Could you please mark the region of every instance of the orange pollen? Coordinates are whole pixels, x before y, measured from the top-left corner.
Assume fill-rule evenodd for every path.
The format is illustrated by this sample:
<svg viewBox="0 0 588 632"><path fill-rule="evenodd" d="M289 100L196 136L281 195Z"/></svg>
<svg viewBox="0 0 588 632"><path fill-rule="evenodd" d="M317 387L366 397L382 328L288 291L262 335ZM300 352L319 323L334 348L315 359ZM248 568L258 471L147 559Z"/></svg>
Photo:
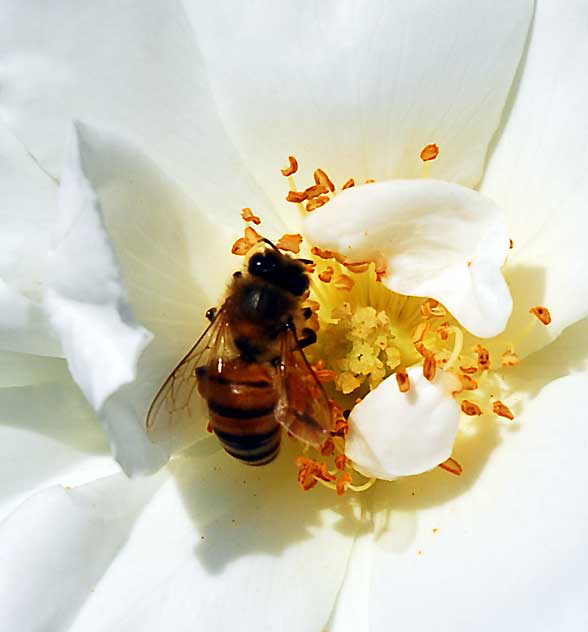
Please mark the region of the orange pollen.
<svg viewBox="0 0 588 632"><path fill-rule="evenodd" d="M297 191L289 191L286 198L287 201L295 203L301 203L307 199L307 195L306 191L299 192Z"/></svg>
<svg viewBox="0 0 588 632"><path fill-rule="evenodd" d="M431 381L434 379L436 372L436 366L437 366L435 357L433 353L429 353L425 357L423 368L423 375L427 380Z"/></svg>
<svg viewBox="0 0 588 632"><path fill-rule="evenodd" d="M461 409L466 415L471 416L478 416L483 414L479 406L467 400L463 400L461 405Z"/></svg>
<svg viewBox="0 0 588 632"><path fill-rule="evenodd" d="M475 349L478 356L478 366L480 370L490 370L490 362L489 351L484 347L478 344Z"/></svg>
<svg viewBox="0 0 588 632"><path fill-rule="evenodd" d="M241 217L242 217L244 221L249 222L251 222L257 225L261 224L261 220L258 216L254 215L250 208L247 207L242 209Z"/></svg>
<svg viewBox="0 0 588 632"><path fill-rule="evenodd" d="M322 184L316 184L304 190L308 200L310 200L328 192L328 187Z"/></svg>
<svg viewBox="0 0 588 632"><path fill-rule="evenodd" d="M509 349L503 353L501 357L501 362L503 366L508 367L516 366L520 363L520 359L518 355L511 349Z"/></svg>
<svg viewBox="0 0 588 632"><path fill-rule="evenodd" d="M462 372L469 375L474 374L478 371L478 367L470 366L472 367L465 367L461 366L459 367Z"/></svg>
<svg viewBox="0 0 588 632"><path fill-rule="evenodd" d="M459 374L459 378L462 386L462 390L475 390L479 387L477 381L468 375L464 374Z"/></svg>
<svg viewBox="0 0 588 632"><path fill-rule="evenodd" d="M347 472L343 472L341 476L336 483L336 491L338 496L344 496L347 486L353 481L351 475Z"/></svg>
<svg viewBox="0 0 588 632"><path fill-rule="evenodd" d="M398 386L400 392L405 393L410 390L410 379L404 367L400 367L396 372L396 378Z"/></svg>
<svg viewBox="0 0 588 632"><path fill-rule="evenodd" d="M350 178L350 179L346 181L342 187L343 190L355 186L355 183L353 178Z"/></svg>
<svg viewBox="0 0 588 632"><path fill-rule="evenodd" d="M451 457L445 461L437 466L447 471L458 476L462 474L463 468L457 460Z"/></svg>
<svg viewBox="0 0 588 632"><path fill-rule="evenodd" d="M298 469L298 481L303 490L307 491L315 487L319 479L328 482L333 482L336 477L329 473L326 463L322 463L309 458L300 456L296 460L296 465Z"/></svg>
<svg viewBox="0 0 588 632"><path fill-rule="evenodd" d="M311 250L312 254L324 259L334 259L340 263L342 263L345 261L345 257L334 251L328 250L323 250L315 246Z"/></svg>
<svg viewBox="0 0 588 632"><path fill-rule="evenodd" d="M326 187L332 192L336 189L333 183L328 176L325 171L319 168L315 170L314 175L314 179L316 184L320 184Z"/></svg>
<svg viewBox="0 0 588 632"><path fill-rule="evenodd" d="M329 201L329 197L322 195L318 195L320 196L314 198L307 203L305 208L307 212L311 212L327 203Z"/></svg>
<svg viewBox="0 0 588 632"><path fill-rule="evenodd" d="M542 306L537 306L530 309L529 312L533 314L545 325L549 325L551 322L551 316L549 311L546 307Z"/></svg>
<svg viewBox="0 0 588 632"><path fill-rule="evenodd" d="M421 160L424 162L430 161L436 159L439 154L439 149L438 145L434 144L428 144L421 150L420 155Z"/></svg>
<svg viewBox="0 0 588 632"><path fill-rule="evenodd" d="M279 249L292 252L296 254L300 252L300 245L302 242L303 237L299 234L284 234L279 240L276 245Z"/></svg>
<svg viewBox="0 0 588 632"><path fill-rule="evenodd" d="M337 289L346 291L350 291L353 287L355 283L348 275L342 274L337 277L333 282L333 286Z"/></svg>
<svg viewBox="0 0 588 632"><path fill-rule="evenodd" d="M343 454L339 454L334 458L336 468L341 471L345 470L346 466L347 466L348 458Z"/></svg>
<svg viewBox="0 0 588 632"><path fill-rule="evenodd" d="M347 261L342 264L349 270L354 273L361 273L366 271L369 267L371 261L357 261L355 262L351 261Z"/></svg>
<svg viewBox="0 0 588 632"><path fill-rule="evenodd" d="M331 456L334 454L335 450L335 445L332 438L328 438L322 445L320 448L320 451L321 455L326 456Z"/></svg>
<svg viewBox="0 0 588 632"><path fill-rule="evenodd" d="M334 272L334 269L330 266L328 266L325 270L318 275L318 278L322 281L326 283L328 283L332 280Z"/></svg>
<svg viewBox="0 0 588 632"><path fill-rule="evenodd" d="M298 168L298 163L295 157L293 156L289 156L288 159L289 163L289 167L282 169L281 170L282 175L287 176L285 177L292 175L297 172Z"/></svg>
<svg viewBox="0 0 588 632"><path fill-rule="evenodd" d="M237 240L233 245L231 251L233 254L243 256L247 254L252 247L258 243L261 237L251 226L246 226L244 233L244 237Z"/></svg>
<svg viewBox="0 0 588 632"><path fill-rule="evenodd" d="M501 402L496 400L493 405L493 412L497 415L513 420L514 416L508 407Z"/></svg>

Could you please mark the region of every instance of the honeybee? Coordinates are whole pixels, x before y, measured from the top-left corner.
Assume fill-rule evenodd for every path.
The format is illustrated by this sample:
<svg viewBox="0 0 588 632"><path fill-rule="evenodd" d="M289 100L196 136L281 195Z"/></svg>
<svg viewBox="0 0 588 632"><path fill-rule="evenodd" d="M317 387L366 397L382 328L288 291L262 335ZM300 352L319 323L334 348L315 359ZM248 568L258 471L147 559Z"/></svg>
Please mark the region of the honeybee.
<svg viewBox="0 0 588 632"><path fill-rule="evenodd" d="M211 429L231 456L248 465L265 465L277 456L281 440L281 428L304 442L318 447L327 439L332 428L332 417L328 397L305 356L303 349L316 341L316 331L303 325L312 315L312 310L301 306L309 286L309 278L305 266L309 261L294 258L278 250L269 240L263 239L263 248L250 256L243 271L235 272L229 285L225 301L219 309L211 308L206 314L211 323L160 388L148 412L146 427L153 437L157 428L173 426L190 415L191 401L197 391L207 404Z"/></svg>

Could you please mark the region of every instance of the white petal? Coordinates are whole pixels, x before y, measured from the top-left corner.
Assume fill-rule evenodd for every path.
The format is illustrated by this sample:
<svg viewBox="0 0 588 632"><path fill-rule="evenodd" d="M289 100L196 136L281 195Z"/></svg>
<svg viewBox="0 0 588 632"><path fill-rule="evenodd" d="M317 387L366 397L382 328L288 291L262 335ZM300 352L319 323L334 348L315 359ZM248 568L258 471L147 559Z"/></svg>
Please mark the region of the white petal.
<svg viewBox="0 0 588 632"><path fill-rule="evenodd" d="M0 348L49 355L60 355L59 343L52 334L51 329L38 303L39 299L39 279L45 267L49 241L48 227L55 214L56 204L56 184L39 167L22 146L4 127L0 127L0 219L2 227L0 234Z"/></svg>
<svg viewBox="0 0 588 632"><path fill-rule="evenodd" d="M529 49L511 112L489 164L482 190L498 202L508 213L509 235L514 243L505 273L515 301L515 309L505 336L513 342L519 354L527 354L554 339L565 327L588 314L588 259L585 238L588 228L586 205L588 198L587 169L588 119L585 112L588 89L585 79L585 61L588 56L588 8L582 0L566 2L565 12L557 1L538 2ZM535 305L545 305L551 310L552 322L547 328L538 324L529 336L521 340L517 337L531 319L527 311Z"/></svg>
<svg viewBox="0 0 588 632"><path fill-rule="evenodd" d="M78 134L75 129L71 137L70 154L61 179L59 217L54 238L54 246L50 256L44 304L52 324L60 338L72 375L96 411L100 411L107 399L122 386L134 380L138 358L152 336L133 319L117 261L104 226L98 200L82 169ZM119 459L131 471L151 462L162 464L164 455L147 441L141 421L131 418L116 420L104 418L105 425L112 434L113 448ZM141 460L141 466L134 461Z"/></svg>
<svg viewBox="0 0 588 632"><path fill-rule="evenodd" d="M127 484L101 483L69 492L70 499L44 498L44 505L24 505L0 533L0 546L6 543L5 566L12 578L6 600L16 629L32 616L39 627L89 632L110 630L156 632L169 628L180 632L198 630L322 630L338 591L353 539L353 524L345 535L335 527L338 521L349 519L345 508L331 509L335 496L324 488L305 495L298 487L292 452L265 468L248 468L223 455L185 461L174 466L175 480L168 480L146 505L138 519L133 516L135 488ZM16 532L22 519L36 525L26 546L8 548L7 526ZM68 629L65 624L77 609L77 616ZM121 545L135 519L127 543ZM36 603L34 616L30 612L30 603Z"/></svg>
<svg viewBox="0 0 588 632"><path fill-rule="evenodd" d="M73 119L81 120L126 136L149 153L167 172L173 174L211 217L228 221L241 228L240 210L247 205L259 211L269 222L271 206L257 184L252 179L220 123L208 86L208 79L181 4L164 0L126 0L123 5L117 0L72 5L68 0L57 0L49 6L41 2L23 4L20 0L3 0L0 31L0 82L3 87L0 97L0 112L2 119L49 173L58 178L64 154L64 133Z"/></svg>
<svg viewBox="0 0 588 632"><path fill-rule="evenodd" d="M117 471L118 467L111 457L104 437L92 412L69 377L66 368L60 371L55 367L53 376L46 375L42 384L28 385L0 389L0 518L32 493L51 484L75 485ZM53 360L52 364L59 363L65 365L64 360ZM24 372L21 377L26 380Z"/></svg>
<svg viewBox="0 0 588 632"><path fill-rule="evenodd" d="M431 169L435 177L474 186L480 179L489 141L496 128L523 47L534 4L526 0L504 3L474 3L464 0L441 4L428 0L407 3L400 0L372 1L366 4L339 0L324 2L237 3L225 0L211 3L184 1L196 32L223 120L258 182L277 200L284 200L288 185L278 172L289 154L296 155L302 168L296 178L301 188L313 183L312 172L317 167L324 168L339 187L351 176L360 182L367 178L383 179L416 177L423 171L419 153L427 143L438 142L442 152ZM293 221L297 214L289 209Z"/></svg>
<svg viewBox="0 0 588 632"><path fill-rule="evenodd" d="M408 393L400 393L394 375L386 379L353 408L349 420L349 434L347 438L345 452L360 472L367 476L388 480L401 476L413 475L432 469L450 457L457 432L460 416L459 407L451 395L451 391L460 388L453 376L440 371L432 382L423 377L421 366L407 369L411 385Z"/></svg>
<svg viewBox="0 0 588 632"><path fill-rule="evenodd" d="M0 597L3 604L2 629L12 631L28 629L68 630L74 621L76 613L125 542L138 514L159 483L155 478L138 481L130 481L119 475L73 490L54 487L37 494L22 505L0 525L2 570L0 578Z"/></svg>
<svg viewBox="0 0 588 632"><path fill-rule="evenodd" d="M509 630L530 629L539 632L585 629L588 586L585 579L588 556L585 540L588 527L588 494L585 482L585 463L588 446L585 410L586 372L551 382L518 418L515 432L487 418L479 418L473 433L457 442L455 455L465 469L459 479L439 470L415 479L404 479L378 489L374 500L374 511L387 512L389 528L376 543L370 599L370 629L380 632L397 626L420 632L439 627L457 632ZM537 388L537 383L527 383L527 388Z"/></svg>
<svg viewBox="0 0 588 632"><path fill-rule="evenodd" d="M458 185L436 180L396 180L355 187L342 192L333 200L306 217L304 227L309 238L320 247L335 250L353 260L384 258L388 271L383 281L391 290L405 295L429 297L439 300L466 329L481 337L495 336L503 330L512 310L512 301L501 271L509 246L507 233L500 209L490 200L474 191Z"/></svg>

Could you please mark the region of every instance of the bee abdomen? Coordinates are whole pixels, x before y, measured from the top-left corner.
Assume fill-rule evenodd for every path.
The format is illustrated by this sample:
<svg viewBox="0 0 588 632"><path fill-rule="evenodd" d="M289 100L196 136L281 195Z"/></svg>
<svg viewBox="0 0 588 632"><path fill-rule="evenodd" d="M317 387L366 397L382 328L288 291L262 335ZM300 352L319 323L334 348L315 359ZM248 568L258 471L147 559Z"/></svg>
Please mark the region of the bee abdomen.
<svg viewBox="0 0 588 632"><path fill-rule="evenodd" d="M277 396L271 377L256 364L239 365L223 367L223 373L212 375L202 366L197 374L201 392L207 399L212 429L219 438L225 450L236 459L251 465L263 465L273 460L279 451L281 428L274 416Z"/></svg>
<svg viewBox="0 0 588 632"><path fill-rule="evenodd" d="M263 422L263 426L272 424L273 426L270 430L263 432L256 431L249 434L239 434L229 430L234 420L213 415L211 419L213 429L227 452L235 458L249 465L263 465L272 461L278 455L281 437L281 426L272 418L259 418L255 421Z"/></svg>

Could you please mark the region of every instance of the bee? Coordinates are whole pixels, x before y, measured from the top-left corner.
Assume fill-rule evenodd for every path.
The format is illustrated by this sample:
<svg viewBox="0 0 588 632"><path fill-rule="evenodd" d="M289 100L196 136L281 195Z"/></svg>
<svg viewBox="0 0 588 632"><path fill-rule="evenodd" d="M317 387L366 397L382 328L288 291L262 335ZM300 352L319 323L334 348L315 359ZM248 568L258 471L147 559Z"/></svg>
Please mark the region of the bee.
<svg viewBox="0 0 588 632"><path fill-rule="evenodd" d="M265 465L278 455L283 427L292 435L306 443L318 447L331 435L332 417L328 397L305 356L303 349L316 341L316 331L303 325L312 315L312 309L302 307L303 298L308 295L309 277L305 266L309 261L292 257L279 251L269 240L263 239L263 248L250 256L243 271L235 272L230 282L225 301L219 309L211 308L206 314L211 323L160 388L148 412L146 426L152 437L156 436L158 428L170 429L192 414L192 401L197 391L208 407L209 427L217 436L225 450L233 457L248 465Z"/></svg>

